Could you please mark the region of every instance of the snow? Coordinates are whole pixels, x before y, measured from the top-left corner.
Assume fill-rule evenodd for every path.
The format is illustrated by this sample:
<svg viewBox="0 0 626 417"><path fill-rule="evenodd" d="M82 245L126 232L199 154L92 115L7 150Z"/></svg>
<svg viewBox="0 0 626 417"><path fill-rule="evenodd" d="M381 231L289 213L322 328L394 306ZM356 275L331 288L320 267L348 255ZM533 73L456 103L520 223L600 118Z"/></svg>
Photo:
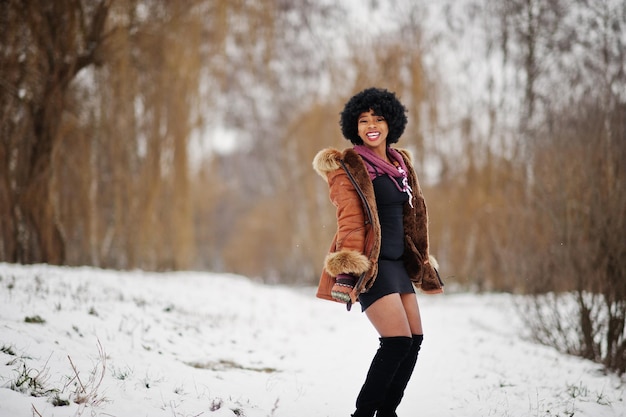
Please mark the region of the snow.
<svg viewBox="0 0 626 417"><path fill-rule="evenodd" d="M355 399L377 345L377 335L358 306L348 313L343 306L314 298L314 289L263 285L239 276L194 272L161 273L127 272L39 265L25 266L0 263L0 417L31 416L116 416L299 417L350 416ZM581 417L626 416L623 379L602 373L599 365L527 341L515 305L520 299L512 295L456 293L432 296L419 295L425 330L425 339L416 370L398 412L401 417L494 416L572 416ZM26 375L40 383L19 392L9 388ZM66 406L54 406L50 399L70 400ZM41 318L43 323L26 323L25 318ZM31 396L46 391L48 396ZM82 404L73 402L83 396Z"/></svg>

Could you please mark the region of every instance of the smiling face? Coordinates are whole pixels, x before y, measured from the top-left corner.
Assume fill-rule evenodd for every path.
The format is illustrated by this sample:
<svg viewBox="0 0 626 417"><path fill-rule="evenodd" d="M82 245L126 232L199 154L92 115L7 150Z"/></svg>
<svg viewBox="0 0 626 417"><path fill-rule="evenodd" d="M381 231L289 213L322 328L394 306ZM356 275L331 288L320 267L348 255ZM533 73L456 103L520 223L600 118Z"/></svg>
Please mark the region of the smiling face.
<svg viewBox="0 0 626 417"><path fill-rule="evenodd" d="M358 126L358 133L364 144L373 150L384 155L386 154L386 144L389 131L388 125L384 117L375 114L373 110L361 113L357 120Z"/></svg>

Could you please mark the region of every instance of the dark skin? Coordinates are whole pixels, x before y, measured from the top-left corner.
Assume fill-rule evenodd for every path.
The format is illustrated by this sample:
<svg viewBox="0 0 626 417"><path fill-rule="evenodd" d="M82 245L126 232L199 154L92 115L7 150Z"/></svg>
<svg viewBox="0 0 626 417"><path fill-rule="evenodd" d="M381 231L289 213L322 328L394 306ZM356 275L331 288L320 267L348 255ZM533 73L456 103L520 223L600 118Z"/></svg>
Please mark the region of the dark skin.
<svg viewBox="0 0 626 417"><path fill-rule="evenodd" d="M423 334L420 312L416 294L412 293L406 294L393 293L383 297L374 302L370 307L365 310L366 315L381 337L405 336L410 338L412 334ZM376 115L372 110L361 114L357 120L359 136L365 145L386 161L390 162L386 151L387 147L387 137L389 129L384 117Z"/></svg>

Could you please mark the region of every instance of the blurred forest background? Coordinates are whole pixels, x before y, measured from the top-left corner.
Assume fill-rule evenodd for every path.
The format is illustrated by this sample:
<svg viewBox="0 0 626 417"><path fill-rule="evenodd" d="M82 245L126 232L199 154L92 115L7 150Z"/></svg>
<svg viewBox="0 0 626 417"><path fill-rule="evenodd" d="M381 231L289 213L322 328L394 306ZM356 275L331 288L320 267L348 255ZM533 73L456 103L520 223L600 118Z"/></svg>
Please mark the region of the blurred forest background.
<svg viewBox="0 0 626 417"><path fill-rule="evenodd" d="M399 145L412 151L429 209L431 246L448 286L479 290L522 292L535 295L532 316L538 339L625 372L626 361L626 4L621 0L391 0L333 1L315 0L1 0L0 5L0 262L93 265L103 268L161 270L195 269L238 273L270 283L315 284L335 227L334 210L327 197L327 186L311 169L312 158L323 146L348 147L340 135L338 116L347 98L364 87L379 86L396 92L409 109L409 125ZM560 294L574 294L577 315L559 313Z"/></svg>

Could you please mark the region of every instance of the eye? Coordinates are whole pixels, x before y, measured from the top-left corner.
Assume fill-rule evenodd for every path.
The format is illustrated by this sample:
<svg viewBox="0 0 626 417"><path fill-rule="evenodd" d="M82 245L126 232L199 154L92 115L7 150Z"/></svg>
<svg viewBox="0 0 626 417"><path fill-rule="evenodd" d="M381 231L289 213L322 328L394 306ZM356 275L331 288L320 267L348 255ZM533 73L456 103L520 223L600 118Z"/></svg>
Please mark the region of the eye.
<svg viewBox="0 0 626 417"><path fill-rule="evenodd" d="M381 116L380 115L377 119L378 123L379 122L385 121L385 118Z"/></svg>

